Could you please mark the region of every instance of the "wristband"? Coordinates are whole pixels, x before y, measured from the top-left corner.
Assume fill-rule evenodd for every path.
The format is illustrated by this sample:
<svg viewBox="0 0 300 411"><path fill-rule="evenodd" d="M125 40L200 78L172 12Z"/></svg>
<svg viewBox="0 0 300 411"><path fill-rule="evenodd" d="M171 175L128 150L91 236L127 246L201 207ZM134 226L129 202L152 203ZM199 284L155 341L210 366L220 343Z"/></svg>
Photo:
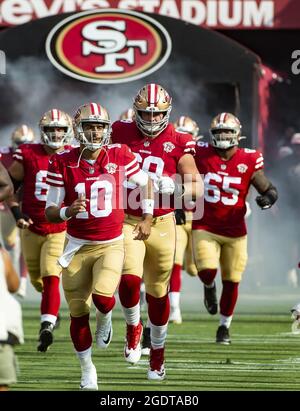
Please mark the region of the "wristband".
<svg viewBox="0 0 300 411"><path fill-rule="evenodd" d="M72 217L67 217L66 215L66 211L68 207L62 207L60 210L59 215L62 220L65 221L69 220Z"/></svg>
<svg viewBox="0 0 300 411"><path fill-rule="evenodd" d="M145 214L149 214L153 215L154 209L154 200L152 199L143 199L141 202L141 207L144 215Z"/></svg>

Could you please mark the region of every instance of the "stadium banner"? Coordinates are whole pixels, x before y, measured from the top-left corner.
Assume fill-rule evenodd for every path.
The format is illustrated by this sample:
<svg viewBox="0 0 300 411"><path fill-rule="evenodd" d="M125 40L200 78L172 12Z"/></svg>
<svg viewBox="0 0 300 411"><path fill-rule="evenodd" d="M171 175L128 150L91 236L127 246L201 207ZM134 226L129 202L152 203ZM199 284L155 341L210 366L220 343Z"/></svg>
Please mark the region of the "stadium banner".
<svg viewBox="0 0 300 411"><path fill-rule="evenodd" d="M202 27L209 27L215 29L300 29L299 8L299 0L0 0L0 27L16 26L38 19L58 14L65 13L107 8L128 9L167 16L183 20Z"/></svg>

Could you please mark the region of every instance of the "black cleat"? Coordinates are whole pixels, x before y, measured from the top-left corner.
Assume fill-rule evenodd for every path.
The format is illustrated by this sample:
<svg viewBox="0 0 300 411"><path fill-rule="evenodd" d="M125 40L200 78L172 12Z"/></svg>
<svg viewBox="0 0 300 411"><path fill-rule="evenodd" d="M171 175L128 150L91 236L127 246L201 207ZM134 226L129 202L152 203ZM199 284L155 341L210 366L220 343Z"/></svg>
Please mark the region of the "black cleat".
<svg viewBox="0 0 300 411"><path fill-rule="evenodd" d="M215 315L218 311L218 303L216 289L216 284L213 284L215 285L211 288L204 286L204 304L207 310L211 315Z"/></svg>
<svg viewBox="0 0 300 411"><path fill-rule="evenodd" d="M43 321L45 322L42 322L39 334L39 344L37 348L38 352L45 352L47 351L49 346L53 343L53 324L47 321Z"/></svg>
<svg viewBox="0 0 300 411"><path fill-rule="evenodd" d="M55 330L60 328L61 321L61 317L59 313L58 312L56 322L53 328Z"/></svg>
<svg viewBox="0 0 300 411"><path fill-rule="evenodd" d="M141 352L142 350L142 355L149 355L150 353L151 346L150 329L149 327L144 327L143 332L141 347L142 347Z"/></svg>
<svg viewBox="0 0 300 411"><path fill-rule="evenodd" d="M229 329L226 326L222 325L218 328L216 335L216 343L222 344L225 345L229 345L231 342L229 333Z"/></svg>

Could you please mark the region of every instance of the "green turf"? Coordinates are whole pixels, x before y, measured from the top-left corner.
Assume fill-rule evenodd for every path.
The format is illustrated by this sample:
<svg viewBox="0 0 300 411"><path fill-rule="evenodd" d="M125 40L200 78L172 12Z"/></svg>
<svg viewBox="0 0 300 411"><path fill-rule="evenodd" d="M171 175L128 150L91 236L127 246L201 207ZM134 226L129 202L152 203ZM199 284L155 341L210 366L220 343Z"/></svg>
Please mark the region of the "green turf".
<svg viewBox="0 0 300 411"><path fill-rule="evenodd" d="M148 364L147 357L143 357L137 366L131 366L123 360L123 350L125 326L120 310L116 310L113 319L114 333L113 340L109 348L103 351L94 347L93 360L98 372L99 389L132 391L141 390L153 391L168 390L186 390L190 391L211 390L300 390L300 356L299 351L300 335L291 335L290 330L291 321L287 313L278 314L264 313L259 315L246 312L237 313L232 324L231 331L232 344L228 346L221 346L214 343L216 329L218 325L218 318L190 311L184 313L184 321L182 325L169 325L166 353L166 361L167 379L162 382L149 382L146 377ZM25 336L26 340L25 344L16 348L20 370L17 384L12 386L12 390L78 390L80 379L80 369L69 335L69 322L67 309L63 309L61 328L55 331L55 342L47 353L36 352L39 323L39 309L37 304L23 307ZM96 322L92 321L93 333Z"/></svg>

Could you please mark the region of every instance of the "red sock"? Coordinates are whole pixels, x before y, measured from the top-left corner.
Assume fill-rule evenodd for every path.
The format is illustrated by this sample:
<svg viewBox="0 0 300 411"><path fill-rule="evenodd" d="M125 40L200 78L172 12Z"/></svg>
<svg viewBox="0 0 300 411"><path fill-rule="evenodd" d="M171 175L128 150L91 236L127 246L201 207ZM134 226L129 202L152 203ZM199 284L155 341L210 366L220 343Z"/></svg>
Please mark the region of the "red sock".
<svg viewBox="0 0 300 411"><path fill-rule="evenodd" d="M99 311L104 314L106 314L112 310L115 304L115 298L114 296L110 297L102 296L103 295L92 294L92 297L94 304Z"/></svg>
<svg viewBox="0 0 300 411"><path fill-rule="evenodd" d="M85 350L89 348L92 344L92 337L90 328L89 323L89 314L79 317L72 317L71 315L70 333L73 344L76 350L80 352Z"/></svg>
<svg viewBox="0 0 300 411"><path fill-rule="evenodd" d="M167 324L169 318L170 312L170 304L168 294L163 297L159 298L156 298L146 293L146 299L148 303L148 312L149 318L152 324L158 326L164 325Z"/></svg>
<svg viewBox="0 0 300 411"><path fill-rule="evenodd" d="M237 301L238 295L238 289L239 283L236 283L228 281L223 281L223 288L221 297L220 302L220 313L225 316L230 316L233 314L235 306Z"/></svg>
<svg viewBox="0 0 300 411"><path fill-rule="evenodd" d="M20 262L20 274L21 278L26 278L28 273L27 267L23 256L21 253L19 264Z"/></svg>
<svg viewBox="0 0 300 411"><path fill-rule="evenodd" d="M123 307L128 308L134 307L135 306L139 303L140 295L140 290L141 280L138 276L129 274L121 275L121 279L119 287L119 295L120 301Z"/></svg>
<svg viewBox="0 0 300 411"><path fill-rule="evenodd" d="M170 287L169 292L180 292L181 288L181 272L182 266L178 264L174 264L173 269L171 275L170 283Z"/></svg>
<svg viewBox="0 0 300 411"><path fill-rule="evenodd" d="M43 278L43 288L41 304L41 314L49 314L57 316L59 310L60 304L59 280L59 277L55 276L48 276Z"/></svg>
<svg viewBox="0 0 300 411"><path fill-rule="evenodd" d="M211 285L213 282L215 278L217 273L217 269L206 269L199 272L198 271L198 276L202 282L206 285Z"/></svg>

